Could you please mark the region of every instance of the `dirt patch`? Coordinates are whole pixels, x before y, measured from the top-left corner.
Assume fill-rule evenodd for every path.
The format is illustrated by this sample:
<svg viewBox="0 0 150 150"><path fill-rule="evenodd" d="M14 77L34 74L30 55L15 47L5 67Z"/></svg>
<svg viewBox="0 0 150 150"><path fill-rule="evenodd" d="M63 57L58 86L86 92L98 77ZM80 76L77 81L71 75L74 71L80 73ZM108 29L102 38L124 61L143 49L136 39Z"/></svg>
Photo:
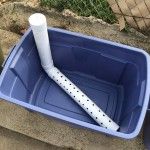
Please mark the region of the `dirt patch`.
<svg viewBox="0 0 150 150"><path fill-rule="evenodd" d="M66 10L61 13L56 12L54 9L50 10L49 10L45 8L44 9L35 5L30 6L29 3L19 2L15 2L13 3L8 3L0 7L0 13L1 15L0 20L1 24L0 25L0 29L7 30L17 33L21 33L20 32L19 30L30 27L29 26L28 21L28 17L33 13L37 12L41 12L45 14L47 18L48 24L50 26L55 26L73 31L84 33L88 35L94 35L94 36L114 41L145 49L145 50L150 51L150 39L142 34L138 32L133 29L128 33L122 32L119 31L119 29L118 25L110 25L104 22L100 19L97 19L93 17L80 17L72 13L68 12L68 10Z"/></svg>
<svg viewBox="0 0 150 150"><path fill-rule="evenodd" d="M3 150L18 150L22 149L23 150L68 150L70 149L65 149L61 148L51 145L48 144L31 138L26 136L9 130L5 128L0 127L0 149Z"/></svg>
<svg viewBox="0 0 150 150"><path fill-rule="evenodd" d="M15 33L10 32L5 30L1 30L0 28L0 41L4 56L6 57L10 50L10 48L12 48L18 41L20 37L21 36Z"/></svg>

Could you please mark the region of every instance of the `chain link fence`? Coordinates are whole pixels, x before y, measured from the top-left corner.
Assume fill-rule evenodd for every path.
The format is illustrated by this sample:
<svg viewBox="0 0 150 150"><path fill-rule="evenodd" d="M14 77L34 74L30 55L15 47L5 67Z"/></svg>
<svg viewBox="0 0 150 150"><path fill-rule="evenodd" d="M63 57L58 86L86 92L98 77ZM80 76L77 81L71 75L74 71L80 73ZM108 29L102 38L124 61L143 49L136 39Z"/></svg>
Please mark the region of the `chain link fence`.
<svg viewBox="0 0 150 150"><path fill-rule="evenodd" d="M64 9L69 9L74 12L78 14L78 15L85 16L94 16L103 20L109 23L113 23L116 22L116 18L109 5L107 1L108 0L41 0L41 4L45 6L47 6L55 8L58 10L62 11Z"/></svg>

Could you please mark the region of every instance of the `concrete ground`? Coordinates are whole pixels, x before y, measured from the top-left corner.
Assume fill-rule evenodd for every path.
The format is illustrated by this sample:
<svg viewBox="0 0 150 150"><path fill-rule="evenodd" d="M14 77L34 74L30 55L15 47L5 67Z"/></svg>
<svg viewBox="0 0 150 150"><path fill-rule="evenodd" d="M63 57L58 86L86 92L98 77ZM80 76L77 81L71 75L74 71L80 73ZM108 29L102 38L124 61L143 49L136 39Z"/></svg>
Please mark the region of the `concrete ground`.
<svg viewBox="0 0 150 150"><path fill-rule="evenodd" d="M15 132L12 131L2 127L0 127L0 150L64 150L66 149L61 148L45 143L38 140L36 140L22 134Z"/></svg>
<svg viewBox="0 0 150 150"><path fill-rule="evenodd" d="M35 113L30 112L25 109L5 101L0 101L0 126L4 127L17 132L56 146L64 148L69 148L81 150L123 150L127 149L132 150L143 150L144 148L142 132L137 138L130 140L125 140L107 136L99 133L95 133L91 131L70 126L61 122L57 121L47 118L42 115ZM115 41L129 45L142 48L149 52L150 52L150 39L138 32L132 29L131 31L127 33L119 31L118 25L109 25L99 19L96 19L92 17L87 18L78 16L68 11L64 11L63 13L59 13L54 10L49 10L40 8L37 6L32 6L26 3L21 2L17 2L13 3L7 3L0 8L0 38L5 56L8 54L8 49L12 46L19 40L20 36L20 30L28 28L28 18L30 14L37 12L42 12L47 16L48 26L55 26L69 30L95 36L101 38L110 40Z"/></svg>

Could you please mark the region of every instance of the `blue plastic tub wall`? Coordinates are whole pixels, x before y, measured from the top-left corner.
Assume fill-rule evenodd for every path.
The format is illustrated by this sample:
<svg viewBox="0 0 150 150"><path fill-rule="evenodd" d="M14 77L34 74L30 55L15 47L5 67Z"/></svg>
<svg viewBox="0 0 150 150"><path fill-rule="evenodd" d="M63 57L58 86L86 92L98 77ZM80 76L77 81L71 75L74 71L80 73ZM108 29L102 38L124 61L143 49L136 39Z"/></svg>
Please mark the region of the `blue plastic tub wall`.
<svg viewBox="0 0 150 150"><path fill-rule="evenodd" d="M45 114L74 124L108 134L128 139L136 136L139 132L143 123L149 99L149 93L148 89L149 83L149 73L148 69L149 65L149 57L147 53L141 50L127 46L75 33L59 29L51 28L48 30L50 39L52 54L54 60L54 64L83 91L107 114L117 123L120 125L120 130L116 132L101 127L85 112L59 87L48 77L40 65L40 61L34 41L32 32L29 30L11 53L4 67L0 80L0 97L14 103L18 104L22 106Z"/></svg>

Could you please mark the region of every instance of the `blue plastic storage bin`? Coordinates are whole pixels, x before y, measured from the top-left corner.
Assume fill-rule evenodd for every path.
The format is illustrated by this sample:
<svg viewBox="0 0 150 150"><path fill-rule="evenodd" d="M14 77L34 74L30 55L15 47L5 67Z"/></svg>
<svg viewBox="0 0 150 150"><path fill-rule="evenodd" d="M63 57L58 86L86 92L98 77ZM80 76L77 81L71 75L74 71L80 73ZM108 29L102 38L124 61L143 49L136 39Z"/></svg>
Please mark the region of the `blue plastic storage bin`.
<svg viewBox="0 0 150 150"><path fill-rule="evenodd" d="M57 85L48 77L40 65L40 61L32 33L30 29L29 29L18 44L11 52L8 58L4 64L4 68L0 77L0 98L4 99L27 108L44 114L48 116L56 118L99 132L127 139L137 136L140 130L144 120L148 105L150 90L147 88L150 87L150 76L149 67L150 69L149 55L142 50L124 45L76 33L54 28L50 28L48 29L50 40L51 48L55 66L57 67L81 89L109 116L117 123L120 125L120 130L116 132L116 131L109 130L101 127Z"/></svg>

